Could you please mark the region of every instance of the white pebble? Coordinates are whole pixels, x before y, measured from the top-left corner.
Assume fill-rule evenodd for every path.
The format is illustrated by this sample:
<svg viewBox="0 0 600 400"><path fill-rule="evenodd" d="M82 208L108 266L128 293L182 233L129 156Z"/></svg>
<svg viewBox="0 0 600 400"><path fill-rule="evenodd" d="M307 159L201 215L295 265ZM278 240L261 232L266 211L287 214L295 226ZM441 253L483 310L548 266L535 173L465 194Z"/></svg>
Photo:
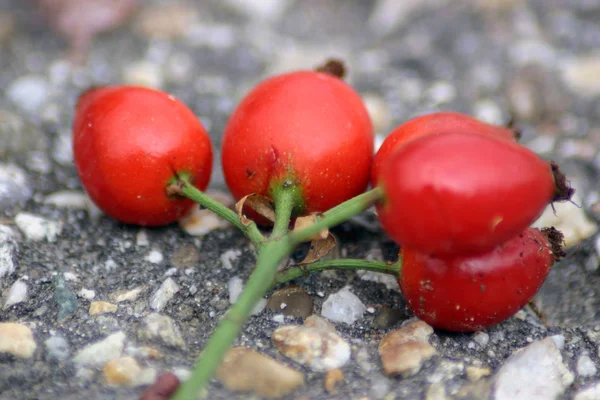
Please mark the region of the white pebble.
<svg viewBox="0 0 600 400"><path fill-rule="evenodd" d="M70 354L70 349L69 345L67 341L64 337L58 336L52 336L45 341L45 345L48 353L48 358L60 361L66 360Z"/></svg>
<svg viewBox="0 0 600 400"><path fill-rule="evenodd" d="M19 279L11 286L6 297L4 304L3 309L6 309L13 305L26 301L27 297L27 286L25 282L21 279Z"/></svg>
<svg viewBox="0 0 600 400"><path fill-rule="evenodd" d="M118 357L122 354L126 337L125 333L121 332L117 332L108 336L104 339L89 345L78 351L73 361L80 366L93 367L101 367L109 361Z"/></svg>
<svg viewBox="0 0 600 400"><path fill-rule="evenodd" d="M18 107L27 112L32 113L36 113L47 99L49 92L49 84L42 76L34 75L27 75L18 78L9 85L6 89L7 98L13 102Z"/></svg>
<svg viewBox="0 0 600 400"><path fill-rule="evenodd" d="M593 376L597 374L597 368L594 363L588 355L583 355L578 359L576 369L577 367L577 372L580 376L584 377L588 377Z"/></svg>
<svg viewBox="0 0 600 400"><path fill-rule="evenodd" d="M166 306L167 302L173 298L174 296L180 289L179 285L170 277L165 280L157 291L153 295L150 301L150 307L157 311L161 311Z"/></svg>
<svg viewBox="0 0 600 400"><path fill-rule="evenodd" d="M40 241L45 239L50 242L54 242L58 236L62 231L62 222L50 220L28 213L23 213L16 214L15 221L17 226L25 235L28 240L36 241Z"/></svg>
<svg viewBox="0 0 600 400"><path fill-rule="evenodd" d="M241 250L237 249L231 249L226 251L220 256L220 260L223 267L230 270L233 268L233 264L242 253Z"/></svg>
<svg viewBox="0 0 600 400"><path fill-rule="evenodd" d="M362 302L357 296L350 292L350 288L346 286L338 292L330 295L323 303L321 315L333 322L342 322L349 325L361 318L366 310L366 306Z"/></svg>
<svg viewBox="0 0 600 400"><path fill-rule="evenodd" d="M93 300L95 296L95 292L96 291L83 288L77 293L77 296L83 298L87 300Z"/></svg>
<svg viewBox="0 0 600 400"><path fill-rule="evenodd" d="M244 286L242 279L236 276L231 278L228 282L229 300L230 304L234 304L237 300L243 290ZM267 299L261 298L253 310L252 315L256 315L263 311L267 304Z"/></svg>
<svg viewBox="0 0 600 400"><path fill-rule="evenodd" d="M150 252L145 258L145 260L149 262L154 264L158 264L162 262L164 258L162 253L158 250L154 249L150 251Z"/></svg>
<svg viewBox="0 0 600 400"><path fill-rule="evenodd" d="M136 246L141 247L145 247L149 246L149 241L148 234L146 229L140 229L136 235Z"/></svg>

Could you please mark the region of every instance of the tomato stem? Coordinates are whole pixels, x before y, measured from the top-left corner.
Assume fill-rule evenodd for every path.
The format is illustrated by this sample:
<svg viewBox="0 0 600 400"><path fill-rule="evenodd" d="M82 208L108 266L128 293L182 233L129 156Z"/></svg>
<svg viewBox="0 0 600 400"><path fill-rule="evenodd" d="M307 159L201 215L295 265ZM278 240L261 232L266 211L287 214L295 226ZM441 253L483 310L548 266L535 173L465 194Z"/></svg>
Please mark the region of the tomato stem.
<svg viewBox="0 0 600 400"><path fill-rule="evenodd" d="M265 241L265 238L258 228L255 222L251 222L247 227L240 220L237 214L233 211L199 190L189 182L189 180L180 177L179 182L181 186L181 194L213 212L222 218L226 220L235 226L246 235L253 244L258 246L261 243Z"/></svg>
<svg viewBox="0 0 600 400"><path fill-rule="evenodd" d="M401 269L401 263L391 263L385 262L367 261L360 259L340 259L336 260L325 260L303 265L297 265L289 267L279 272L275 278L275 283L278 284L284 283L294 279L314 273L332 269L347 270L361 270L370 271L388 274L398 277Z"/></svg>
<svg viewBox="0 0 600 400"><path fill-rule="evenodd" d="M269 236L269 240L275 240L284 236L288 231L292 213L297 203L297 194L298 190L297 186L290 181L284 181L282 183L277 191L278 194L275 198L275 220L271 235Z"/></svg>
<svg viewBox="0 0 600 400"><path fill-rule="evenodd" d="M291 232L289 235L292 242L296 245L308 240L313 236L323 230L337 225L361 213L374 204L383 198L383 189L379 187L375 188L340 204L324 213L315 223L300 231L296 232Z"/></svg>

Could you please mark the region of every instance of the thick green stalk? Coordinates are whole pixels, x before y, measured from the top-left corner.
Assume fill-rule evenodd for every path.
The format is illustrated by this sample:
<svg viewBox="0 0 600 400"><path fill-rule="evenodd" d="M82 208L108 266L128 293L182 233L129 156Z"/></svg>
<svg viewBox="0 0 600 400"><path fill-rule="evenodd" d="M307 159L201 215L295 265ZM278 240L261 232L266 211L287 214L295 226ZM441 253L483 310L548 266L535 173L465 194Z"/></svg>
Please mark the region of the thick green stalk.
<svg viewBox="0 0 600 400"><path fill-rule="evenodd" d="M319 261L304 265L299 265L288 268L279 272L275 278L275 284L281 284L300 277L325 270L333 269L348 270L364 270L378 272L398 276L401 269L401 265L397 263L378 262L372 261L367 261L360 259L340 259L336 260L329 260Z"/></svg>
<svg viewBox="0 0 600 400"><path fill-rule="evenodd" d="M247 226L242 223L236 212L226 207L217 201L213 199L195 187L188 181L184 179L180 179L181 185L180 191L182 195L194 201L204 207L210 210L222 218L226 220L235 226L244 233L253 244L258 245L263 242L265 238L257 227L256 223L252 222Z"/></svg>

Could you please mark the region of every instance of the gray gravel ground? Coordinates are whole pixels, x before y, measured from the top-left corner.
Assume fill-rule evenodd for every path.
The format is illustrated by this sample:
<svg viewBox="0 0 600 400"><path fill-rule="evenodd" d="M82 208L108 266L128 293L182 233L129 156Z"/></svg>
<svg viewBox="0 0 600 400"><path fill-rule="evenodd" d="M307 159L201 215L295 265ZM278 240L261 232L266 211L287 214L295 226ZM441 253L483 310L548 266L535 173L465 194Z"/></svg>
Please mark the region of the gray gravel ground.
<svg viewBox="0 0 600 400"><path fill-rule="evenodd" d="M122 28L97 36L82 67L70 66L67 42L48 27L32 1L0 0L0 322L15 322L33 332L0 333L0 399L136 399L155 373L172 370L184 377L229 304L228 282L235 277L246 279L253 265L253 254L243 236L229 227L193 237L176 225L153 229L122 225L89 207L77 178L70 148L70 122L77 93L92 85L123 82L155 86L179 96L203 120L218 150L226 119L244 93L265 76L300 68L311 68L330 56L343 57L350 69L349 82L366 98L380 140L396 125L414 115L433 110L454 110L469 113L492 123L505 123L514 115L523 129L522 142L546 157L560 161L578 193L577 206L567 205L542 218L566 231L570 255L556 266L535 302L542 317L528 308L500 325L475 334L433 333L428 339L437 354L422 363L420 372L411 377L387 377L376 350L382 337L408 319L400 293L391 285L365 280L353 273L328 273L296 281L312 298L314 313L320 314L323 301L346 286L368 307L363 317L350 324L336 323L336 329L352 351L351 360L341 368L346 379L335 394L326 392L323 384L324 374L286 359L271 343L271 332L282 323L302 323L302 318L282 317L267 309L252 317L236 344L249 346L304 373L306 384L285 398L296 399L510 399L600 399L600 241L596 232L600 217L600 188L597 183L600 166L600 2L581 0L362 1L236 0L195 2L147 1ZM342 253L393 260L397 249L369 215L336 228ZM133 386L107 384L101 371L109 360L130 354L141 369ZM235 394L214 380L205 399L257 398L257 394ZM114 312L90 316L89 303L99 300L118 305ZM148 322L156 312L166 317L157 338L149 333ZM117 342L94 350L87 360L81 350L110 336ZM141 288L136 299L117 302L115 292ZM211 188L226 192L217 160ZM169 284L174 293L163 293Z"/></svg>

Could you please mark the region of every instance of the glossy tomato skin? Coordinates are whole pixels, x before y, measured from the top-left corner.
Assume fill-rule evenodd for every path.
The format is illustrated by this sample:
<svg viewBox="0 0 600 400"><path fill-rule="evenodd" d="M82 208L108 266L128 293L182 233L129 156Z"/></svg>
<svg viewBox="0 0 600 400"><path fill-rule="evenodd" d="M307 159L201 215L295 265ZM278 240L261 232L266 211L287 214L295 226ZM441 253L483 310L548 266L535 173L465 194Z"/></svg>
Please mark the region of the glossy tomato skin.
<svg viewBox="0 0 600 400"><path fill-rule="evenodd" d="M546 237L537 229L527 228L523 233L512 238L490 252L474 256L457 256L437 258L406 248L401 250L400 255L403 261L399 284L409 307L417 316L435 328L452 331L468 332L483 329L504 321L526 305L537 292L545 280L555 259L551 246Z"/></svg>
<svg viewBox="0 0 600 400"><path fill-rule="evenodd" d="M436 112L430 114L422 115L411 119L403 123L397 127L387 136L374 157L371 175L371 183L376 186L380 167L382 163L386 159L401 146L411 140L425 135L434 134L442 134L455 132L476 133L493 136L499 138L503 138L511 141L515 141L515 135L514 131L506 127L486 123L466 114L454 112Z"/></svg>
<svg viewBox="0 0 600 400"><path fill-rule="evenodd" d="M222 148L222 165L227 185L236 199L254 193L272 197L273 188L288 178L300 186L302 194L300 209L303 213L324 211L364 191L368 184L374 139L371 121L362 100L354 90L340 79L322 72L308 71L299 71L272 77L257 85L242 101L229 119L224 134Z"/></svg>
<svg viewBox="0 0 600 400"><path fill-rule="evenodd" d="M75 163L82 185L96 205L107 214L122 222L150 226L168 224L182 217L193 204L191 200L167 196L165 188L176 174L188 174L196 187L203 190L207 187L212 169L212 150L209 136L196 116L181 102L169 94L152 89L132 86L112 86L90 89L81 96L76 107L73 125L73 146Z"/></svg>
<svg viewBox="0 0 600 400"><path fill-rule="evenodd" d="M378 215L384 229L397 243L427 254L439 255L474 254L488 251L522 231L538 217L554 196L554 181L550 165L528 149L509 141L488 136L455 132L453 133L427 135L411 141L400 148L382 165L379 178L385 194L385 199L378 207Z"/></svg>

